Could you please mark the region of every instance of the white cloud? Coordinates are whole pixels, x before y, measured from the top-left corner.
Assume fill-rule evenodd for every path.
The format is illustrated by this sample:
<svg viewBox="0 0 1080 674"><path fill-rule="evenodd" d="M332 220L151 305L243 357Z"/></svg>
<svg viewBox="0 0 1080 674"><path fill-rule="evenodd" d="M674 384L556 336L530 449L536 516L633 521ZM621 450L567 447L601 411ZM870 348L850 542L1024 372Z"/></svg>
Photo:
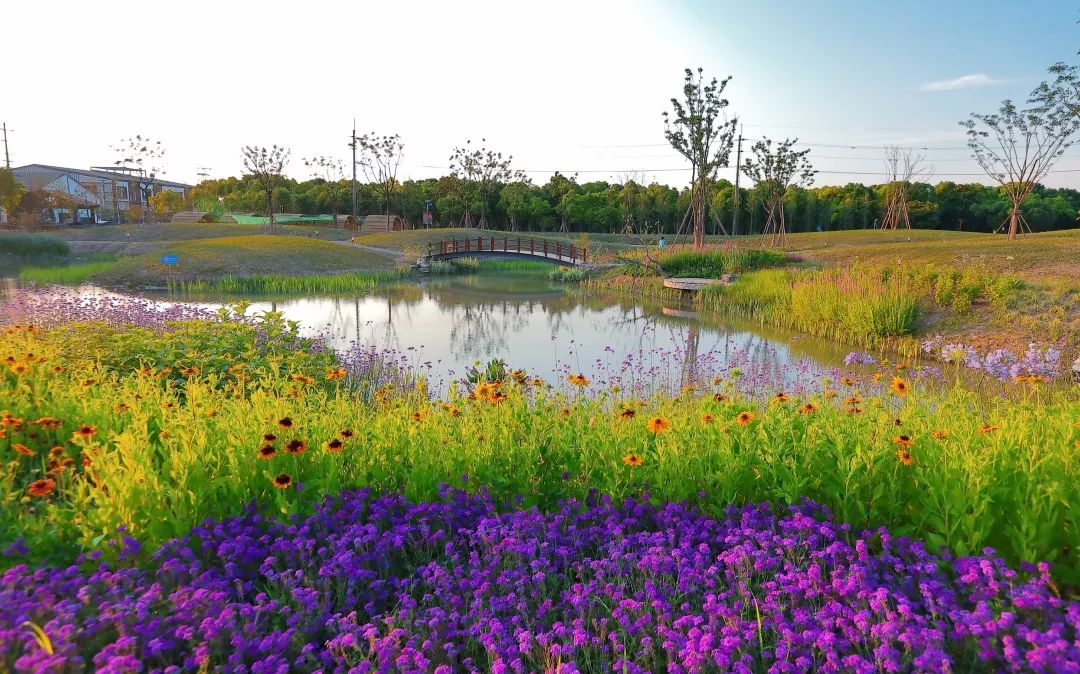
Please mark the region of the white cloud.
<svg viewBox="0 0 1080 674"><path fill-rule="evenodd" d="M1004 83L1004 80L992 78L984 73L977 73L964 75L953 79L930 82L922 85L920 88L925 91L948 91L988 86L1000 84Z"/></svg>

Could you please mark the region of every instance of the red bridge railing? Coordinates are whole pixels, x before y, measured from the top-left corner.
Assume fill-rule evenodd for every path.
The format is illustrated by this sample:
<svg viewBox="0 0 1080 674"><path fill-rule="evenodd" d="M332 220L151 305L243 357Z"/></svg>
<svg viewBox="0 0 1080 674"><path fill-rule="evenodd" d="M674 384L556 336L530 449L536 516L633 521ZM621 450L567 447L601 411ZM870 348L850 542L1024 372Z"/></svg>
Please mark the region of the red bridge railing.
<svg viewBox="0 0 1080 674"><path fill-rule="evenodd" d="M446 255L458 256L470 253L507 253L532 256L557 260L575 265L587 263L587 249L570 244L544 239L513 237L474 237L476 238L451 239L428 243L428 257L433 258Z"/></svg>

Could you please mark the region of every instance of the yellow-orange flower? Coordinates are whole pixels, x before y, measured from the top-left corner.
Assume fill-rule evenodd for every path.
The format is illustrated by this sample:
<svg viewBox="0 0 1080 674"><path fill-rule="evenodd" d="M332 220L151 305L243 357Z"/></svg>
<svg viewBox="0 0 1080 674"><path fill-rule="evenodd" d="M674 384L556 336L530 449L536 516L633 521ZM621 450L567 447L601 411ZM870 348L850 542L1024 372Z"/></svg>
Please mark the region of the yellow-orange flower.
<svg viewBox="0 0 1080 674"><path fill-rule="evenodd" d="M28 492L30 496L37 497L42 497L50 495L55 490L55 481L51 479L42 479L32 482L28 487Z"/></svg>
<svg viewBox="0 0 1080 674"><path fill-rule="evenodd" d="M855 380L849 377L844 377L840 379L840 383L845 386L853 386L857 383Z"/></svg>
<svg viewBox="0 0 1080 674"><path fill-rule="evenodd" d="M351 438L356 434L350 429L347 428L340 431L339 435L347 440Z"/></svg>
<svg viewBox="0 0 1080 674"><path fill-rule="evenodd" d="M830 399L834 398L839 394L836 390L829 389L825 389L823 394L825 399Z"/></svg>
<svg viewBox="0 0 1080 674"><path fill-rule="evenodd" d="M897 450L897 456L899 460L903 465L908 466L912 465L913 461L913 457L907 449L902 448Z"/></svg>
<svg viewBox="0 0 1080 674"><path fill-rule="evenodd" d="M589 385L589 379L583 375L579 373L580 374L572 374L567 377L567 379L572 385L580 387L585 387Z"/></svg>
<svg viewBox="0 0 1080 674"><path fill-rule="evenodd" d="M625 465L632 467L640 467L643 463L643 458L636 454L631 453L625 455L622 460Z"/></svg>
<svg viewBox="0 0 1080 674"><path fill-rule="evenodd" d="M854 406L859 404L863 401L860 396L850 396L844 399L845 404Z"/></svg>
<svg viewBox="0 0 1080 674"><path fill-rule="evenodd" d="M672 427L669 418L657 416L649 419L646 424L647 430L652 433L657 434L668 431Z"/></svg>
<svg viewBox="0 0 1080 674"><path fill-rule="evenodd" d="M292 428L293 422L290 417L284 417L278 420L278 424L280 428L287 429Z"/></svg>
<svg viewBox="0 0 1080 674"><path fill-rule="evenodd" d="M315 379L308 375L300 373L294 373L290 375L290 380L296 382L300 383L304 385L312 385L315 383Z"/></svg>
<svg viewBox="0 0 1080 674"><path fill-rule="evenodd" d="M722 402L727 400L727 396L722 393L713 393L713 400L717 402Z"/></svg>
<svg viewBox="0 0 1080 674"><path fill-rule="evenodd" d="M619 417L624 420L633 418L636 414L635 410L631 408L627 408L619 413Z"/></svg>
<svg viewBox="0 0 1080 674"><path fill-rule="evenodd" d="M324 442L323 448L327 451L333 453L338 453L342 451L344 444L339 438L333 438L325 443Z"/></svg>
<svg viewBox="0 0 1080 674"><path fill-rule="evenodd" d="M267 433L263 435L263 440L268 443L271 443L277 440L277 436L272 433Z"/></svg>
<svg viewBox="0 0 1080 674"><path fill-rule="evenodd" d="M898 376L893 376L891 383L891 388L894 394L903 397L907 395L910 391L910 385L906 380Z"/></svg>
<svg viewBox="0 0 1080 674"><path fill-rule="evenodd" d="M755 413L748 411L741 411L736 417L736 421L742 426L746 426L753 422L755 418Z"/></svg>
<svg viewBox="0 0 1080 674"><path fill-rule="evenodd" d="M17 453L28 456L33 456L35 455L34 451L29 448L25 445L21 443L12 443L12 449Z"/></svg>
<svg viewBox="0 0 1080 674"><path fill-rule="evenodd" d="M713 415L709 413L703 413L700 418L703 424L710 424L716 419Z"/></svg>
<svg viewBox="0 0 1080 674"><path fill-rule="evenodd" d="M272 444L267 443L260 447L258 451L258 458L263 459L269 459L274 457L277 453L277 451Z"/></svg>
<svg viewBox="0 0 1080 674"><path fill-rule="evenodd" d="M345 378L347 374L346 369L342 367L338 367L327 371L325 377L326 381L337 381Z"/></svg>
<svg viewBox="0 0 1080 674"><path fill-rule="evenodd" d="M978 430L979 433L989 433L1000 429L999 425L988 423L984 423Z"/></svg>
<svg viewBox="0 0 1080 674"><path fill-rule="evenodd" d="M288 453L296 455L304 453L307 449L307 442L298 438L293 438L285 444L284 448Z"/></svg>
<svg viewBox="0 0 1080 674"><path fill-rule="evenodd" d="M807 402L798 408L799 413L806 415L812 414L818 411L818 407L812 402Z"/></svg>
<svg viewBox="0 0 1080 674"><path fill-rule="evenodd" d="M777 403L783 403L788 401L789 397L786 393L782 392L776 393L772 399L772 403L776 404Z"/></svg>
<svg viewBox="0 0 1080 674"><path fill-rule="evenodd" d="M914 443L914 439L907 435L898 435L892 437L892 442L902 448L907 449L911 448Z"/></svg>
<svg viewBox="0 0 1080 674"><path fill-rule="evenodd" d="M292 482L292 477L285 473L283 473L273 478L273 486L278 489L285 489L291 486Z"/></svg>
<svg viewBox="0 0 1080 674"><path fill-rule="evenodd" d="M932 433L932 437L935 439L943 439L949 437L950 433L946 430L934 430Z"/></svg>
<svg viewBox="0 0 1080 674"><path fill-rule="evenodd" d="M83 425L76 430L73 434L73 439L78 438L84 440L88 440L93 437L96 432L96 426L92 425Z"/></svg>

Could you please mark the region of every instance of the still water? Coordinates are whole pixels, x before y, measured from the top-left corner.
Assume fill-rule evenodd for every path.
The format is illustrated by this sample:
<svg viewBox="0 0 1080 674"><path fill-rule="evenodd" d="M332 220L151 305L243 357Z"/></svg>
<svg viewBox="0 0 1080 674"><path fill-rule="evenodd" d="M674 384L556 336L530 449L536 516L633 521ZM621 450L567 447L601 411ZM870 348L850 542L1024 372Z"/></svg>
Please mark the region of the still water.
<svg viewBox="0 0 1080 674"><path fill-rule="evenodd" d="M590 388L599 391L615 386L643 394L677 390L686 385L707 386L715 376L737 379L741 388L759 393L817 387L823 374L834 374L848 350L792 333L700 315L689 302L646 300L551 281L542 269L430 277L383 285L372 293L356 296L312 296L289 298L247 297L249 316L272 310L300 323L304 335L319 336L335 349L375 348L425 373L433 390L444 392L452 382L463 378L468 367L501 358L509 368L525 370L530 376L564 384L568 373L583 373L591 380ZM150 297L164 305L181 303L213 308L238 301L237 297L156 295ZM71 291L85 297L113 295L99 288L85 286Z"/></svg>

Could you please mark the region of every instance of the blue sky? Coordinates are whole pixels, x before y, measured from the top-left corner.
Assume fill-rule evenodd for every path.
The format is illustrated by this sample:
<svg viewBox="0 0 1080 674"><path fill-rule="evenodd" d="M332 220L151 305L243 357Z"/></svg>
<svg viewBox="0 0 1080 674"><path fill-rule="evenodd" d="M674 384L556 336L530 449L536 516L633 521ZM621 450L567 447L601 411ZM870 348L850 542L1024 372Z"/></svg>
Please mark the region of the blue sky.
<svg viewBox="0 0 1080 674"><path fill-rule="evenodd" d="M1080 62L1079 6L1064 2L929 2L629 0L549 0L538 4L491 0L399 0L395 2L310 0L304 3L191 0L181 10L164 3L146 3L135 13L125 3L15 0L5 5L5 43L19 65L7 80L0 116L11 127L12 162L85 166L111 163L110 145L135 132L161 139L168 151L167 177L192 181L203 166L215 177L239 174L241 145L282 143L294 151L289 174L305 179L302 157L332 154L347 160L347 139L354 117L361 132L400 133L407 147L401 178L444 175L453 147L482 138L541 183L555 170L579 174L579 180L618 179L626 172L643 172L646 178L680 186L690 178L685 163L664 144L661 114L681 88L682 68L702 66L708 75L734 76L727 94L748 138L797 136L811 147L819 184L880 180L882 144L924 147L938 179L975 180L978 169L968 156L958 122L974 111L992 112L1005 97L1023 100L1054 61ZM1052 175L1048 184L1077 186L1079 172ZM107 48L112 35L123 36L124 58L114 59ZM1058 168L1080 168L1080 148L1073 148Z"/></svg>

